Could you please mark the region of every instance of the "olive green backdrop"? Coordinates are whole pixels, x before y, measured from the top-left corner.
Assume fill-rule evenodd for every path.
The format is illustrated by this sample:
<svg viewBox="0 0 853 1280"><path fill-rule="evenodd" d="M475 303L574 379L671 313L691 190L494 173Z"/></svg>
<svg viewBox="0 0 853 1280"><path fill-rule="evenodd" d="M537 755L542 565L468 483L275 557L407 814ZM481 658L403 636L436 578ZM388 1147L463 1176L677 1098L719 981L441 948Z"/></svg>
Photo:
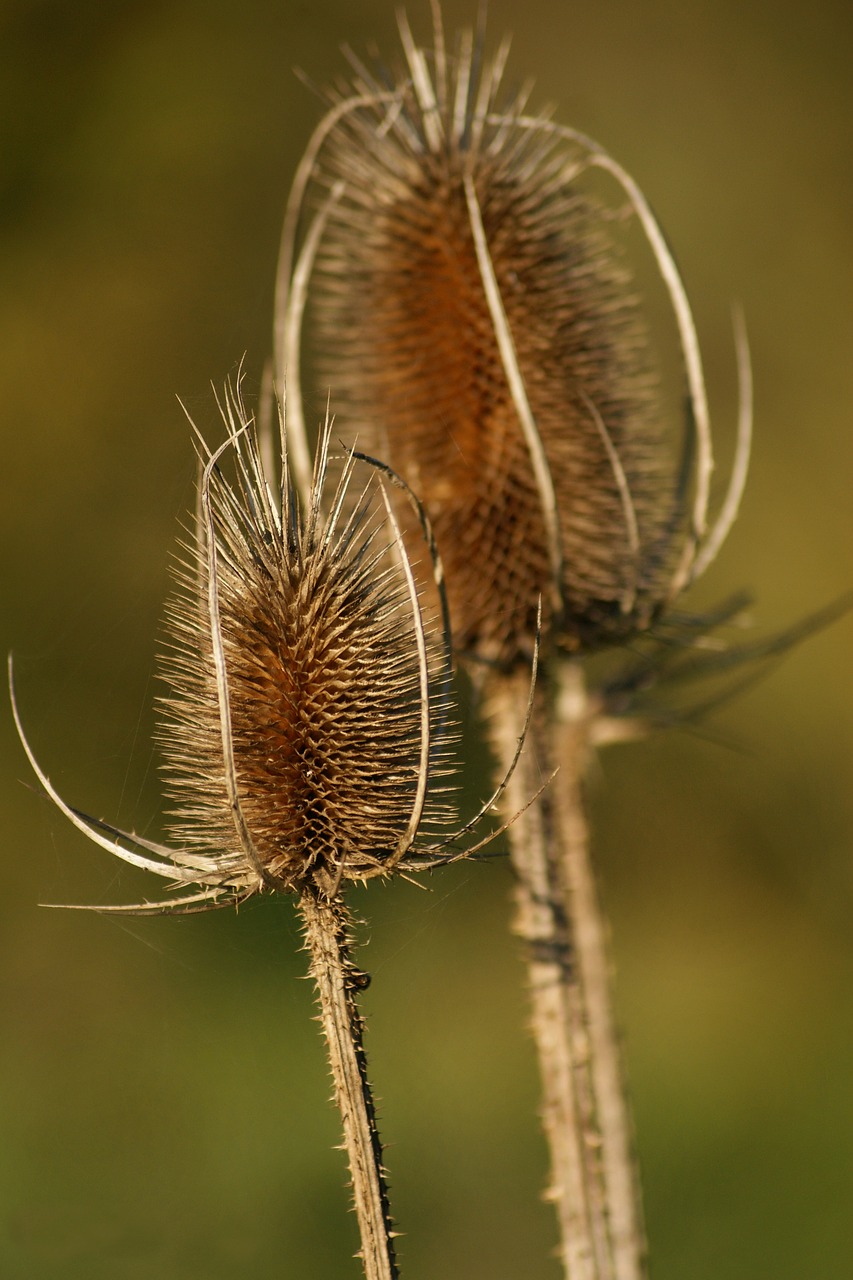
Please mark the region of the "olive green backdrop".
<svg viewBox="0 0 853 1280"><path fill-rule="evenodd" d="M247 352L250 391L269 351L273 277L282 204L319 106L291 68L323 82L343 68L339 44L396 46L392 4L384 2L5 0L0 9L0 337L2 649L14 648L21 710L43 766L72 803L156 834L160 829L156 758L151 748L154 655L179 518L192 501L193 453L177 394L213 438L217 428L211 393ZM612 916L619 1011L627 1042L655 1280L839 1280L853 1260L853 690L850 616L803 646L699 733L676 732L604 755L593 779L597 858ZM77 836L36 792L7 711L1 712L0 1274L25 1280L214 1280L357 1277L356 1240L324 1060L293 914L285 901L187 920L126 921L39 909L38 901L128 901L151 887ZM853 586L853 351L851 23L844 3L491 0L490 33L516 32L510 75L538 77L537 102L558 101L560 117L600 138L640 180L672 239L696 308L725 464L735 406L729 303L743 302L755 359L757 430L754 470L740 522L695 604L747 585L757 593L756 623L776 629ZM408 1280L557 1280L552 1215L537 1199L546 1174L520 966L506 929L510 875L502 862L434 875L425 891L401 883L360 894L371 1052ZM473 18L474 5L445 4L448 27ZM419 33L429 25L425 0L410 10Z"/></svg>

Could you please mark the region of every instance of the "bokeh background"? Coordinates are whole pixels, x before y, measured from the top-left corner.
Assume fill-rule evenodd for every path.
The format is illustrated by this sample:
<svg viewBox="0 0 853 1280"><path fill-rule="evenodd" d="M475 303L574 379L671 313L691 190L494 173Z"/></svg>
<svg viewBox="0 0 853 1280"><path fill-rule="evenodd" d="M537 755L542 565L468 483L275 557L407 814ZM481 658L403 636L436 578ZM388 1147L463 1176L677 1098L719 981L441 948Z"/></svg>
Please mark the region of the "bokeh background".
<svg viewBox="0 0 853 1280"><path fill-rule="evenodd" d="M1 649L14 649L21 711L41 761L64 795L90 812L160 832L157 765L151 742L155 650L179 519L192 501L193 455L177 394L213 437L217 428L209 381L221 384L246 352L251 392L269 349L273 280L282 204L319 107L292 67L324 82L344 67L339 44L396 46L391 0L278 0L3 0L0 10ZM655 1280L838 1280L853 1261L853 619L847 617L806 643L698 733L678 731L604 755L592 781L596 855L610 912ZM0 714L3 885L0 934L0 1273L25 1280L198 1280L359 1274L335 1117L294 915L285 901L183 920L131 921L41 910L36 903L134 900L148 886L76 835L35 791L7 710ZM853 105L850 7L830 0L604 0L600 3L489 0L491 34L516 33L510 73L538 78L537 102L558 101L560 117L600 138L641 181L674 244L696 309L725 464L735 408L730 301L744 304L756 366L757 438L753 475L736 532L693 603L699 606L743 585L756 591L755 624L777 629L852 587L853 471ZM361 895L370 1046L408 1279L557 1280L552 1213L537 1200L546 1175L520 963L507 929L510 871L501 863L450 869L423 890L401 883ZM475 5L446 2L447 26L472 21ZM428 30L426 0L410 7L416 31Z"/></svg>

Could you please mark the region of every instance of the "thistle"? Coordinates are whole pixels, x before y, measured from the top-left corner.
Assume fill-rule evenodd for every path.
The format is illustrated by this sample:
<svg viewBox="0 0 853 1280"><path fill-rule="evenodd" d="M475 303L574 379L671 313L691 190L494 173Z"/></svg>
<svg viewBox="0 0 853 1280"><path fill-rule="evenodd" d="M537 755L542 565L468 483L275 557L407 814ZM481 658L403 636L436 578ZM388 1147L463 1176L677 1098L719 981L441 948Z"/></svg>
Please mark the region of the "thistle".
<svg viewBox="0 0 853 1280"><path fill-rule="evenodd" d="M302 917L343 1126L367 1280L396 1277L392 1221L355 994L365 981L350 957L351 927L342 891L347 883L437 866L478 850L457 847L502 795L503 784L470 821L448 834L449 708L447 641L424 617L412 569L384 488L388 470L373 463L358 494L348 503L358 456L347 454L334 492L326 499L330 425L321 433L310 495L304 508L294 494L282 424L282 472L277 490L264 468L255 428L236 392L225 399L226 441L212 453L201 440L197 519L178 572L180 591L168 610L169 645L162 666L171 691L161 701L161 738L174 844L159 844L87 816L61 799L28 745L12 691L13 712L22 744L44 790L76 827L117 857L170 881L180 891L167 899L89 909L143 915L185 913L238 904L260 892L293 893Z"/></svg>
<svg viewBox="0 0 853 1280"><path fill-rule="evenodd" d="M709 513L713 444L700 352L686 291L646 198L632 177L591 138L526 108L531 86L505 91L506 40L491 60L483 57L483 32L463 32L452 54L445 41L439 6L433 2L433 47L421 48L401 15L402 63L372 68L348 52L353 77L327 91L328 110L309 145L293 186L283 233L276 326L279 374L287 370L300 430L302 331L308 317L319 355L313 375L333 390L345 425L417 488L432 521L444 563L456 651L476 665L500 769L511 760L525 714L524 666L532 645L537 600L542 599L546 679L539 683L530 739L508 800L514 806L557 766L560 778L512 828L509 839L518 878L516 929L525 942L552 1166L549 1195L557 1207L564 1267L569 1280L638 1280L645 1270L641 1204L610 991L605 929L589 859L582 784L590 751L599 743L640 733L639 721L613 715L621 682L588 695L578 658L600 648L671 637L675 599L711 564L734 522L746 478L751 432L750 370L743 327L735 322L741 396L734 464L726 493L713 520ZM667 419L641 292L626 263L619 228L638 228L669 304L688 405L680 435ZM679 625L678 640L701 644L705 627ZM627 710L636 688L627 677L619 710ZM637 681L655 680L654 662Z"/></svg>
<svg viewBox="0 0 853 1280"><path fill-rule="evenodd" d="M348 430L408 479L429 511L445 566L456 648L480 661L508 668L528 661L539 596L544 608L543 637L568 652L585 652L645 632L712 560L734 520L746 475L751 423L748 361L742 327L738 326L742 400L738 449L728 494L712 529L708 519L712 442L699 347L685 291L663 236L638 185L611 156L585 135L525 110L531 86L506 93L502 80L510 42L484 62L481 33L462 32L454 57L446 49L439 8L434 4L434 50L417 47L404 15L399 19L405 66L373 71L348 52L354 79L327 92L330 108L311 141L292 189L283 236L277 316L279 373L295 381L293 431L301 432L301 331L307 301L319 356L316 381L333 387ZM615 230L630 217L640 225L670 300L683 353L689 409L681 452L672 453L643 308ZM596 172L614 179L622 204L615 207L590 188Z"/></svg>

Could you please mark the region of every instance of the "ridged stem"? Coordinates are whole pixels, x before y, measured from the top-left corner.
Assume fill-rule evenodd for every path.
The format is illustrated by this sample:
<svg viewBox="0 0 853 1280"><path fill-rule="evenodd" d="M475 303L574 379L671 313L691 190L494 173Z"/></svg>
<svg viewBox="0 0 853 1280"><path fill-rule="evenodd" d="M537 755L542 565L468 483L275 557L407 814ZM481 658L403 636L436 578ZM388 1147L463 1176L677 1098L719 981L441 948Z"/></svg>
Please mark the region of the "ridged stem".
<svg viewBox="0 0 853 1280"><path fill-rule="evenodd" d="M397 1280L398 1274L393 1243L393 1231L379 1135L363 1043L364 1023L355 1001L359 975L349 956L350 925L347 909L340 899L325 901L304 890L299 902L310 959L310 972L315 981L323 1031L327 1044L336 1102L342 1118L344 1141L350 1168L354 1202L361 1238L361 1256L366 1280Z"/></svg>
<svg viewBox="0 0 853 1280"><path fill-rule="evenodd" d="M557 766L560 771L538 799L512 823L508 832L516 879L515 931L525 944L532 1013L531 1023L538 1054L543 1092L542 1119L550 1151L551 1183L547 1197L555 1204L561 1236L560 1251L567 1280L643 1280L645 1245L630 1122L612 1005L606 930L590 861L583 781L589 750L590 711L579 666L558 659L549 689L542 677L527 742L506 795L507 813L519 812ZM526 675L495 677L487 691L492 740L502 767L511 759L522 728L528 696Z"/></svg>

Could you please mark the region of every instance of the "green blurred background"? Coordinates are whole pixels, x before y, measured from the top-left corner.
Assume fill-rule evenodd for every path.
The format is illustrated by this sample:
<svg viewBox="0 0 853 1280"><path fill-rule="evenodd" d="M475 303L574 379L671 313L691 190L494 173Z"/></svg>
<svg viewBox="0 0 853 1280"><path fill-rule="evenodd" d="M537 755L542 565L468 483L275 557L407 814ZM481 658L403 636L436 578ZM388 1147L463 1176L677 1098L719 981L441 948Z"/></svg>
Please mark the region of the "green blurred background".
<svg viewBox="0 0 853 1280"><path fill-rule="evenodd" d="M211 392L247 352L250 392L269 350L273 276L283 199L319 107L291 68L324 82L344 68L339 44L397 46L391 2L5 0L0 7L0 370L3 424L2 647L15 650L21 711L42 764L72 803L156 834L161 829L152 727L155 649L179 518L192 500L193 458L179 396L212 436L217 430ZM655 1280L838 1280L853 1264L853 689L850 616L808 642L699 734L677 732L605 755L593 780L596 853L613 922L620 1016L627 1042ZM36 793L7 712L0 717L4 886L0 943L0 1274L25 1280L184 1280L357 1275L356 1240L318 1030L291 905L271 901L191 920L126 921L38 909L37 902L133 900L150 887L79 837ZM515 30L510 75L537 75L539 101L604 142L640 180L674 243L697 312L725 465L735 402L729 303L742 301L756 364L757 438L753 477L735 534L693 603L752 587L761 628L778 628L853 586L851 536L853 357L851 9L834 3L490 0L491 37ZM538 1092L518 957L506 929L510 875L502 863L436 874L425 891L401 883L360 895L362 961L375 977L364 1003L408 1280L557 1280L552 1213L538 1202L547 1162L533 1119ZM444 4L448 27L472 20L474 4ZM426 0L410 9L417 32L428 30Z"/></svg>

